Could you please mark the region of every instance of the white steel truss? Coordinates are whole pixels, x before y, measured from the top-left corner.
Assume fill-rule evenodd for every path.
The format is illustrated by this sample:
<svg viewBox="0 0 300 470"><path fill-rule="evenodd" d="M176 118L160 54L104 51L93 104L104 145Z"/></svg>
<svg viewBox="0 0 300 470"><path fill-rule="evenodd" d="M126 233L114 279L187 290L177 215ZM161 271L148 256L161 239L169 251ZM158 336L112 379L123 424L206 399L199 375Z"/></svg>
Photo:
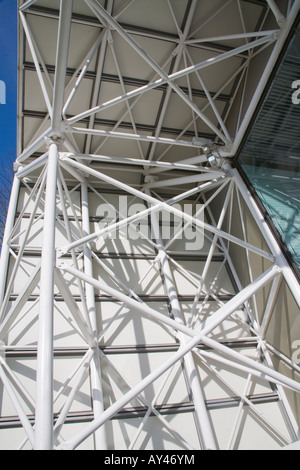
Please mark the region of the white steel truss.
<svg viewBox="0 0 300 470"><path fill-rule="evenodd" d="M299 283L238 172L231 167L230 158L236 153L276 61L300 9L300 0L284 2L284 10L276 1L256 2L237 0L207 2L160 0L171 30L160 30L147 22L150 2L141 1L95 0L50 2L31 0L20 5L20 26L24 34L24 56L20 77L22 121L19 128L19 150L0 263L0 378L2 383L0 432L7 447L42 449L223 449L252 448L284 447L300 439L299 418L300 368L292 351L299 331ZM238 16L241 28L217 35L213 26L225 14ZM256 59L267 61L252 96L247 92ZM222 65L225 77L217 77L218 88L208 88L206 69L216 78L216 66ZM56 36L46 49L41 28L56 24ZM80 47L79 29L84 27L91 40ZM37 105L32 88L38 82L43 105ZM160 93L159 111L155 114L150 102L158 102L152 92ZM170 124L177 105L177 136ZM126 60L136 67L129 78ZM148 114L155 117L155 124L146 126ZM164 54L158 48L167 42ZM134 157L127 150L135 148ZM130 14L136 23L129 24ZM287 329L293 320L295 328ZM51 54L56 56L51 67Z"/></svg>

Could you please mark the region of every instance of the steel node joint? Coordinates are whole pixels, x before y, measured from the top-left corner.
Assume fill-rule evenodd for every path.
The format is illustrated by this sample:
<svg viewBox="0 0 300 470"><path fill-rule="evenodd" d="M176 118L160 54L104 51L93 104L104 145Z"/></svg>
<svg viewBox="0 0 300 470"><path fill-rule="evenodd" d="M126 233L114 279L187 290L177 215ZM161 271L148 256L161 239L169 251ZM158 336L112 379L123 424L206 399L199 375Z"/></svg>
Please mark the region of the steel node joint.
<svg viewBox="0 0 300 470"><path fill-rule="evenodd" d="M57 265L56 265L60 270L62 267L62 263L63 265L62 261L60 261L62 257L68 253L68 251L67 249L59 248L61 249L57 249L56 254L57 261Z"/></svg>
<svg viewBox="0 0 300 470"><path fill-rule="evenodd" d="M280 259L279 261L278 257L274 256L274 271L275 269L278 273L278 275L283 273L283 269L280 266Z"/></svg>
<svg viewBox="0 0 300 470"><path fill-rule="evenodd" d="M192 142L193 145L196 146L202 150L203 154L206 158L211 167L220 169L224 169L225 163L231 163L232 156L232 152L233 144L231 143L224 145L217 144L212 141L208 139L199 138L195 137Z"/></svg>
<svg viewBox="0 0 300 470"><path fill-rule="evenodd" d="M19 170L24 168L24 167L21 162L20 163L17 159L13 164L13 171L16 172Z"/></svg>
<svg viewBox="0 0 300 470"><path fill-rule="evenodd" d="M63 152L60 152L59 159L59 160L63 161L67 158L71 158L73 156L69 153Z"/></svg>
<svg viewBox="0 0 300 470"><path fill-rule="evenodd" d="M64 142L66 137L64 133L60 133L54 132L49 135L50 136L45 137L45 142L49 150L50 146L54 144L57 145L58 149L62 148Z"/></svg>
<svg viewBox="0 0 300 470"><path fill-rule="evenodd" d="M282 32L281 30L285 25L286 24L286 20L284 19L279 22L279 25L281 29L276 31L270 36L270 41L273 42L278 40L279 39Z"/></svg>

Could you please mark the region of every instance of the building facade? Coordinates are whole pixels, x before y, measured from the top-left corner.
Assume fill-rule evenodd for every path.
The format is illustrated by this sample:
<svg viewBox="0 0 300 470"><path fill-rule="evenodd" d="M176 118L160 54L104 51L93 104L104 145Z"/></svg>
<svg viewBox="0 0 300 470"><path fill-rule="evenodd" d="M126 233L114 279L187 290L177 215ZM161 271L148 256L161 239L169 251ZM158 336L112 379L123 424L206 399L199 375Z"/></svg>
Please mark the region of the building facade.
<svg viewBox="0 0 300 470"><path fill-rule="evenodd" d="M19 4L18 153L0 265L1 322L0 327L0 368L1 390L0 445L2 449L183 450L268 450L296 445L300 438L300 316L298 210L299 109L297 105L298 29L300 1L248 0L28 0Z"/></svg>

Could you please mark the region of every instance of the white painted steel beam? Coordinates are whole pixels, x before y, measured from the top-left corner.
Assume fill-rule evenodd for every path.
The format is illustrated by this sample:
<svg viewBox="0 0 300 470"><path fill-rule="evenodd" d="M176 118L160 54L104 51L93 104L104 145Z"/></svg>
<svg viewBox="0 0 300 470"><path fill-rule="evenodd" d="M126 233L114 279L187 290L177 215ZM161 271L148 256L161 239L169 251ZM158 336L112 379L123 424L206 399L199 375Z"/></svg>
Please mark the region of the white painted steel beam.
<svg viewBox="0 0 300 470"><path fill-rule="evenodd" d="M85 76L89 66L99 47L104 38L105 34L105 30L103 30L94 44L88 54L83 67L82 68L76 81L64 105L62 113L64 117L81 83Z"/></svg>
<svg viewBox="0 0 300 470"><path fill-rule="evenodd" d="M194 102L189 99L187 95L183 92L179 86L175 84L172 80L169 80L168 76L144 49L141 48L138 44L102 6L95 0L85 0L86 3L95 9L96 12L113 28L119 33L122 37L146 62L149 65L155 70L162 79L168 83L168 84L193 111L206 123L223 142L229 143L225 137L219 130L201 111Z"/></svg>
<svg viewBox="0 0 300 470"><path fill-rule="evenodd" d="M6 375L2 364L0 364L0 378L8 393L9 393L9 397L15 409L23 427L28 438L32 446L34 445L34 433L33 428L29 420L20 403L13 387L12 383Z"/></svg>
<svg viewBox="0 0 300 470"><path fill-rule="evenodd" d="M102 426L127 404L139 395L149 385L161 376L195 347L198 341L198 337L191 340L185 345L180 348L172 357L158 368L149 374L146 378L141 381L133 388L123 395L123 397L106 409L102 415L90 423L79 433L72 439L63 443L63 444L58 447L58 450L73 450L88 437L99 428Z"/></svg>
<svg viewBox="0 0 300 470"><path fill-rule="evenodd" d="M95 355L95 350L91 349L86 352L80 364L81 367L76 370L72 377L77 374L78 375L75 384L72 388L70 392L68 393L68 397L62 409L59 414L59 416L54 426L54 436L57 441L60 432L65 422L76 395L82 384L87 377L89 372L89 368L92 360Z"/></svg>
<svg viewBox="0 0 300 470"><path fill-rule="evenodd" d="M253 197L243 181L237 170L233 169L231 172L242 196L244 201L248 207L261 232L273 255L277 265L279 266L288 285L299 307L300 307L300 297L299 282L291 268L274 236L263 215L254 200Z"/></svg>
<svg viewBox="0 0 300 470"><path fill-rule="evenodd" d="M24 286L19 295L18 298L10 309L6 314L0 326L0 341L4 341L6 336L8 333L10 328L26 304L30 295L39 282L40 276L41 263L39 263L33 272L28 281Z"/></svg>
<svg viewBox="0 0 300 470"><path fill-rule="evenodd" d="M58 167L58 149L57 144L51 143L49 150L44 221L43 244L43 252L41 262L40 308L39 321L38 348L37 379L36 413L35 426L35 450L51 450L53 447L53 319L54 297L54 274L55 252L55 237L56 203L57 177Z"/></svg>
<svg viewBox="0 0 300 470"><path fill-rule="evenodd" d="M102 129L90 129L75 127L69 127L70 131L76 134L93 135L103 137L117 138L125 140L133 140L141 142L155 143L160 144L167 144L167 145L198 148L202 148L204 145L194 143L188 140L179 140L161 137L157 137L140 134L127 133L114 131L106 131Z"/></svg>
<svg viewBox="0 0 300 470"><path fill-rule="evenodd" d="M90 363L91 371L91 381L94 418L101 416L104 411L104 402L102 384L101 367L99 355L94 353ZM93 336L95 341L97 338L97 322L94 287L90 284L86 284L85 291L88 313L89 313ZM84 236L90 233L89 201L88 196L88 187L87 182L81 184L82 214L82 227ZM107 442L105 428L104 426L95 432L95 450L103 450L107 449ZM83 258L84 266L84 272L89 276L93 277L93 267L91 251L89 247L85 245Z"/></svg>
<svg viewBox="0 0 300 470"><path fill-rule="evenodd" d="M30 7L32 5L38 1L36 0L28 0L19 7L20 10L23 11Z"/></svg>
<svg viewBox="0 0 300 470"><path fill-rule="evenodd" d="M212 339L205 336L202 340L206 346L210 347L218 352L227 356L233 361L232 364L234 369L236 363L238 366L240 362L246 367L249 374L254 374L257 372L259 373L259 377L263 379L288 388L298 393L300 392L300 383L287 377L270 367L248 358L244 355L238 353L232 349L224 346L220 343Z"/></svg>
<svg viewBox="0 0 300 470"><path fill-rule="evenodd" d="M193 39L185 40L185 45L198 44L208 42L227 41L238 39L242 39L255 38L267 36L279 32L279 30L268 30L268 31L246 32L244 33L219 36L215 36L204 38Z"/></svg>
<svg viewBox="0 0 300 470"><path fill-rule="evenodd" d="M17 208L20 186L20 181L18 178L14 177L13 185L12 186L9 205L6 220L6 224L5 231L2 244L0 262L0 305L2 305L5 294L9 263L9 255L10 257L9 248L9 242L15 221L15 215Z"/></svg>
<svg viewBox="0 0 300 470"><path fill-rule="evenodd" d="M58 288L61 295L73 317L78 327L80 332L86 343L90 348L94 348L96 344L94 335L90 324L86 320L83 316L74 299L72 294L69 289L63 277L58 269L55 269L54 274L54 278L56 287Z"/></svg>
<svg viewBox="0 0 300 470"><path fill-rule="evenodd" d="M191 311L192 316L194 316L199 299L203 289L206 284L206 280L210 266L216 247L218 240L218 236L215 234L208 253L202 273L200 282L196 293ZM233 182L231 181L228 187L227 192L220 215L217 226L217 228L221 228L223 224L228 208L229 203L232 196Z"/></svg>
<svg viewBox="0 0 300 470"><path fill-rule="evenodd" d="M215 171L205 167L199 166L199 164L207 162L207 158L205 155L194 157L176 162L152 161L141 159L126 157L118 157L105 155L85 154L75 153L77 154L65 153L63 157L77 158L75 160L84 160L107 163L111 163L123 165L136 166L151 167L149 173L153 174L158 172L170 170L176 170L203 171Z"/></svg>
<svg viewBox="0 0 300 470"><path fill-rule="evenodd" d="M61 0L60 7L60 16L57 46L54 89L53 98L51 126L52 132L58 133L61 132L61 126L63 111L66 78L66 74L70 39L71 22L72 18L73 0Z"/></svg>
<svg viewBox="0 0 300 470"><path fill-rule="evenodd" d="M43 73L46 69L45 63L44 65L42 61L43 68L43 72L40 65L41 57L37 50L37 47L33 39L32 34L28 25L24 14L20 10L20 16L27 39L33 59L38 77L46 105L50 116L52 115L52 108L51 99L48 92L46 85L44 81Z"/></svg>
<svg viewBox="0 0 300 470"><path fill-rule="evenodd" d="M19 168L15 176L21 180L29 174L34 171L38 169L46 163L48 158L48 152L47 152L29 164L25 166L19 165Z"/></svg>
<svg viewBox="0 0 300 470"><path fill-rule="evenodd" d="M278 6L275 1L276 0L267 0L267 2L274 15L279 26L283 27L286 21L286 19L284 15L281 12Z"/></svg>
<svg viewBox="0 0 300 470"><path fill-rule="evenodd" d="M168 326L192 338L197 337L199 343L203 342L208 346L231 357L235 358L237 362L241 362L249 366L255 371L260 371L262 379L266 374L268 380L270 380L300 392L300 384L296 381L289 378L277 372L272 368L266 366L246 357L239 353L232 352L230 348L224 346L208 337L211 332L238 309L254 295L281 273L278 267L274 266L260 276L240 292L233 299L229 301L214 314L209 321L204 324L202 328L195 330L154 310L147 305L139 302L111 287L101 281L95 279L73 268L65 263L61 263L58 268L64 271L77 276L85 282L89 283L99 290L103 291L138 311L144 313Z"/></svg>
<svg viewBox="0 0 300 470"><path fill-rule="evenodd" d="M37 375L36 409L35 450L48 450L53 449L53 342L54 286L55 240L56 200L58 169L58 145L52 141L49 147L44 221L43 244L43 251L41 265L40 306L38 342ZM52 132L60 132L65 85L65 80L68 55L73 4L73 0L60 0L60 14L57 43L56 66L52 112L51 118L52 122L51 127Z"/></svg>
<svg viewBox="0 0 300 470"><path fill-rule="evenodd" d="M221 237L238 245L248 249L272 261L274 260L273 256L266 252L252 245L206 223L196 219L184 212L183 212L171 206L179 200L187 197L187 192L166 202L162 202L152 197L146 195L142 192L104 174L87 167L79 163L67 158L63 160L76 168L84 170L87 173L95 176L115 186L148 202L153 205L153 207L127 219L127 223L144 216L149 212L157 211L163 209L176 215L181 218L198 226L200 229L207 230L212 233L217 234ZM84 244L124 225L126 222L124 220L115 224L112 224L106 228L80 240L60 249L60 254L65 254L70 250ZM190 191L195 193L200 192L202 188L198 187Z"/></svg>
<svg viewBox="0 0 300 470"><path fill-rule="evenodd" d="M300 0L295 0L295 1L287 19L283 23L277 40L269 60L255 92L247 109L247 111L239 128L234 140L234 144L231 150L231 155L234 156L239 148L246 131L249 126L254 113L259 103L260 99L278 59L292 27L300 10ZM274 0L269 4L275 5Z"/></svg>
<svg viewBox="0 0 300 470"><path fill-rule="evenodd" d="M95 114L111 106L115 105L139 95L145 93L145 92L158 87L166 83L169 83L190 74L208 67L235 56L241 53L266 44L273 44L277 39L277 32L269 36L261 38L246 45L237 48L231 51L223 53L217 56L172 74L164 78L159 79L149 84L132 91L108 101L93 108L68 119L67 122L71 125L93 114ZM224 140L223 136L222 140Z"/></svg>
<svg viewBox="0 0 300 470"><path fill-rule="evenodd" d="M210 420L206 406L205 399L196 367L192 354L188 353L184 358L184 362L186 369L187 379L193 396L193 400L195 407L195 413L196 425L199 435L199 440L203 450L216 450L217 447ZM184 318L178 297L177 290L167 254L166 253L161 236L159 224L159 220L156 213L151 215L151 224L153 228L153 233L156 240L160 265L163 276L163 281L169 300L172 315L176 322L184 324ZM179 337L181 345L186 344L186 337L180 333ZM145 191L150 195L150 189Z"/></svg>
<svg viewBox="0 0 300 470"><path fill-rule="evenodd" d="M234 359L233 365L241 363L248 371L268 381L281 384L293 390L300 391L300 384L295 381L290 379L268 367L233 351L208 337L207 335L215 328L216 322L213 321L200 332L189 329L177 321L173 320L134 300L114 289L80 272L76 274L86 282L90 283L96 288L104 291L140 311L156 319L193 338L179 349L173 356L160 367L150 374L121 398L103 412L102 416L90 423L85 430L80 433L73 439L63 444L61 448L66 450L70 450L75 448L92 433L101 426L109 419L142 391L194 348L198 342L203 342L208 346ZM252 295L281 273L277 267L274 267L262 276L252 285L246 288L224 307L224 313L221 314L218 323L223 321L223 319L235 311L244 302ZM75 274L76 272L73 268L64 264L59 267L63 271Z"/></svg>
<svg viewBox="0 0 300 470"><path fill-rule="evenodd" d="M10 296L17 272L20 266L25 248L32 224L36 214L37 208L40 202L46 178L46 173L42 172L36 186L37 191L36 198L27 226L24 232L24 238L19 248L19 252L17 257L15 261L11 272L7 282L5 295L2 302L0 306L0 318L3 320ZM8 245L10 242L10 238L6 241ZM12 234L9 234L11 238ZM40 182L40 187L38 186ZM15 227L13 227L14 232ZM18 222L17 220L16 226Z"/></svg>
<svg viewBox="0 0 300 470"><path fill-rule="evenodd" d="M111 34L108 28L103 30L104 36L101 43L100 47L97 67L96 74L96 78L94 83L93 92L91 100L91 107L95 107L98 103L99 95L101 87L101 80L104 68L105 59L107 51L108 46L108 42L110 41ZM90 134L86 137L85 150L86 152L90 152L91 150L92 135ZM114 7L114 0L108 0L106 7L108 11L111 15ZM92 114L89 118L89 123L88 127L93 128L95 120L95 114Z"/></svg>
<svg viewBox="0 0 300 470"><path fill-rule="evenodd" d="M190 31L192 21L196 12L198 2L195 0L191 3L184 29L183 31L180 30L175 20L175 15L171 4L168 2L170 10L176 24L178 35L180 38L180 44L177 46L176 51L177 52L172 70L174 72L178 70L185 50L183 45L183 41L187 38ZM156 124L155 137L159 137L167 111L173 89L172 87L168 86L166 93L163 99L163 103L159 118ZM156 145L152 145L149 155L149 160L153 160L154 155L156 147Z"/></svg>
<svg viewBox="0 0 300 470"><path fill-rule="evenodd" d="M75 449L89 437L97 450L110 447L112 420L130 403L136 401L147 411L136 427L124 440L129 450L134 449L154 418L182 449L216 449L219 444L218 431L207 407L209 389L200 377L203 372L212 376L212 382L223 384L232 401L237 397L240 401L226 440L228 448L234 448L241 431L243 412L246 406L262 428L266 427L277 442L286 443L299 437L299 427L284 390L300 393L300 385L296 378L300 367L266 340L269 324L282 287L288 287L300 308L299 284L257 206L236 170L225 164L221 170L208 165L208 145L183 137L192 127L198 137L200 120L226 145L209 149L219 155L233 156L240 144L266 83L300 8L300 0L290 2L287 17L282 14L276 1L268 0L262 9L266 14L259 31L248 31L242 2L227 1L216 9L209 5L207 16L190 32L200 2L193 0L175 8L171 0L165 2L175 35L140 30L141 44L134 39L135 32L121 26L122 14L140 0L129 0L115 13L115 0L107 0L105 9L98 0L84 0L94 14L94 22L86 19L87 25L97 28L94 39L84 46L83 60L70 56L74 72L66 86L66 81L73 7L73 0L60 0L60 5L54 87L48 69L48 57L42 57L35 28L30 29L29 10L38 1L28 0L19 7L21 20L41 88L47 115L41 127L29 131L31 142L18 158L0 263L0 377L7 395L25 432L20 448L27 444L36 449ZM151 221L152 235L141 235L152 251L145 270L139 274L139 257L148 257L137 243L137 253L123 255L134 260L135 287L110 264L111 247L103 241L100 258L92 243L102 237L146 217ZM161 209L204 231L209 244L205 253L201 253L201 273L191 271L169 251L173 238L164 245L158 215ZM110 198L100 193L102 182L141 201L150 207L131 217L122 217L121 211L105 229L90 229L99 216L89 210L95 199L108 202ZM182 390L191 400L196 431L192 437L198 444L189 442L188 433L169 422L159 410L160 398L173 395L173 373L187 388ZM146 85L127 92L124 65L117 49L119 38L151 68L152 77ZM247 396L258 379L276 392L286 429L281 430L262 414ZM155 135L149 136L137 133L138 101L146 92L167 84L156 119ZM148 370L142 367L134 377L134 385L130 384L130 371L118 370L117 361L110 360L102 346L109 331L114 353L131 352L140 353L142 346L147 354ZM247 73L256 56L273 44L275 48L241 125ZM165 127L173 91L185 102L190 122L182 124L177 140L160 137L161 129ZM6 362L9 357L20 353L36 356L36 401L26 388L28 376L20 380ZM231 322L255 339L258 355L253 359L218 339ZM237 63L231 76L211 93L206 86L201 71L236 57ZM81 402L82 387L88 387L92 421L73 428L71 438L64 439L73 405ZM239 34L207 34L202 32L231 6L235 8L239 19ZM177 46L162 67L142 45L145 38L168 39ZM135 335L144 334L145 343L130 346L114 344L120 328L127 327L126 311L142 320L138 326L134 322ZM112 139L137 142L140 158L120 157L106 149L107 155L96 155L103 144L113 144ZM268 246L266 250L247 242L247 230L239 194L243 199ZM164 288L169 314L150 302L159 298L141 290L148 276L154 274L160 288ZM192 197L205 202L199 213L207 212L212 223L204 222L172 205ZM96 129L96 113L111 111L111 106L125 103L125 111L119 112L110 130ZM120 96L100 96L103 74L110 73L109 67L115 67ZM59 352L65 360L70 350L80 355L68 370L65 363L57 381L58 389L54 395L54 354ZM181 290L173 268L190 283L195 294L187 311L188 323L180 300ZM23 346L19 328L28 317L38 321L38 340ZM233 245L246 253L248 285L243 285L231 255ZM236 41L240 46L224 52L216 46L214 57L198 62L202 56L194 53L203 48L205 55L211 41ZM231 271L230 286L238 291L227 298L213 290L225 267ZM152 331L136 331L150 324L171 337L172 345L147 343ZM191 189L166 200L158 193L154 198L150 190L190 184ZM59 348L64 335L55 335L54 312L57 328L61 328L60 319L71 329L65 334L81 344ZM130 186L123 177L113 178L106 172L119 166L131 178L137 170L142 178ZM275 370L269 351L286 364L294 373L293 379ZM232 85L236 78L236 88L229 97L222 115L215 100ZM230 369L230 374L247 377L241 391L228 381L221 368ZM235 105L239 106L236 135L232 143L228 117ZM193 97L194 82L200 83L205 105L200 110ZM254 275L250 252L258 255L265 267L260 275ZM239 239L230 232L234 225L234 195L242 235ZM263 31L268 11L276 19L280 29ZM114 384L105 404L105 389L111 378L118 373L117 391L114 395ZM109 306L102 318L97 318L97 301L103 297ZM159 356L158 366L153 366L150 353L157 350L168 352L167 360ZM89 109L80 105L80 92L87 83ZM118 128L125 118L130 120L133 133L119 132ZM160 173L180 169L179 177L168 176L159 179ZM28 253L37 256L40 251L40 263L27 262ZM173 147L175 162L161 160ZM187 95L175 81L186 77ZM103 138L96 151L91 145L93 136ZM120 259L127 276L126 264L113 243L115 251L112 256ZM17 200L24 184L24 203L19 210ZM49 151L31 160L47 142ZM267 299L261 310L257 300L263 292ZM67 120L66 113L71 113L71 105L79 112ZM45 11L42 15L57 20L57 14ZM87 74L92 61L96 64L92 76ZM42 219L44 225L42 246L39 240ZM182 32L179 22L179 9L184 19ZM143 142L150 144L145 160ZM218 265L215 274L214 257L217 249ZM87 129L74 124L84 119ZM219 203L218 216L214 217L214 205ZM54 424L54 403L59 409ZM14 342L15 334L21 339L20 345ZM193 157L184 159L184 149ZM30 329L21 332L26 340ZM150 388L154 391L149 400L147 394ZM211 300L215 306L207 312ZM76 19L76 26L86 24ZM155 152L162 145L161 156ZM35 416L34 427L29 412ZM50 128L44 131L48 119ZM63 145L67 152L59 153ZM144 359L138 356L141 367ZM236 103L239 92L242 98Z"/></svg>
<svg viewBox="0 0 300 470"><path fill-rule="evenodd" d="M49 128L41 135L34 140L27 148L25 148L17 159L17 163L22 163L26 161L33 153L37 151L44 145L46 140L50 135L52 132L51 128Z"/></svg>
<svg viewBox="0 0 300 470"><path fill-rule="evenodd" d="M180 177L176 178L172 178L165 180L148 183L144 185L144 189L150 189L166 187L171 186L178 186L186 184L198 183L210 180L216 179L223 175L222 170L217 172L208 172L193 176Z"/></svg>

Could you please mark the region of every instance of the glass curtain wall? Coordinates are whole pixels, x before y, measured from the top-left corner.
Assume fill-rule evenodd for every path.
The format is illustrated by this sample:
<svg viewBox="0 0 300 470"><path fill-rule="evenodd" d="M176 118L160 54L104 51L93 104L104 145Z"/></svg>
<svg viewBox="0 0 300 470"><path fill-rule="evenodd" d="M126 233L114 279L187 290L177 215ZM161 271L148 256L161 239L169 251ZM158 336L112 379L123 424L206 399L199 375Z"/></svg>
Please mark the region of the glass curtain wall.
<svg viewBox="0 0 300 470"><path fill-rule="evenodd" d="M237 160L237 165L243 172L262 204L268 218L280 239L281 243L286 247L296 270L300 273L300 22L298 22L291 39L257 115L254 120Z"/></svg>

